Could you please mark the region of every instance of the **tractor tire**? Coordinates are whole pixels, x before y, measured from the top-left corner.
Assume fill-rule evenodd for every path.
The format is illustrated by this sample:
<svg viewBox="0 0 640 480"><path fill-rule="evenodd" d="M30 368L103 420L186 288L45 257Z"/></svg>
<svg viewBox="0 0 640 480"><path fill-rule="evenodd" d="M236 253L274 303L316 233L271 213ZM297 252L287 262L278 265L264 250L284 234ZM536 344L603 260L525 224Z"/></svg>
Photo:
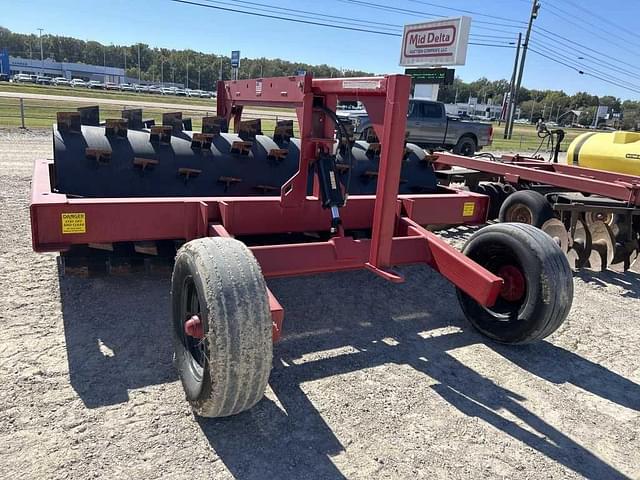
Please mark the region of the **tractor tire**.
<svg viewBox="0 0 640 480"><path fill-rule="evenodd" d="M188 242L178 250L172 277L171 293L175 355L174 360L188 400L197 415L205 417L222 417L236 414L251 408L263 397L268 380L272 362L272 322L266 285L259 266L251 251L240 241L227 238L203 238ZM185 334L185 322L194 315L200 318L204 336L200 339Z"/></svg>
<svg viewBox="0 0 640 480"><path fill-rule="evenodd" d="M505 283L495 304L490 308L482 306L458 288L458 298L462 309L470 323L482 334L499 342L511 344L523 344L541 340L555 331L564 321L569 313L573 298L573 279L566 256L552 239L539 229L527 224L495 224L483 228L471 237L464 247L464 254L488 270L504 279Z"/></svg>
<svg viewBox="0 0 640 480"><path fill-rule="evenodd" d="M529 190L521 190L508 196L502 205L500 209L498 217L500 222L505 223L512 222L529 224L539 228L548 220L554 217L554 213L552 207L543 195L535 191Z"/></svg>
<svg viewBox="0 0 640 480"><path fill-rule="evenodd" d="M460 138L457 143L453 149L453 153L460 155L467 156L473 156L477 150L477 146L476 142L472 137L465 135Z"/></svg>

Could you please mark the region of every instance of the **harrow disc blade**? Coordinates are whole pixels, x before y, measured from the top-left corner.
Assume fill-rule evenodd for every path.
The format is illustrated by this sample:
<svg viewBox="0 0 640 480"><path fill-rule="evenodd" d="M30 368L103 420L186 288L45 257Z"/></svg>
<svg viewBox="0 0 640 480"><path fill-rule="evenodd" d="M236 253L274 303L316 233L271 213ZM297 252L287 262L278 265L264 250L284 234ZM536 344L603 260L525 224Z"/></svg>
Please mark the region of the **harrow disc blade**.
<svg viewBox="0 0 640 480"><path fill-rule="evenodd" d="M581 220L578 220L576 226L574 234L570 241L571 247L567 254L570 266L574 269L579 269L588 266L590 257L592 250L592 241L591 234L585 223Z"/></svg>
<svg viewBox="0 0 640 480"><path fill-rule="evenodd" d="M609 265L611 265L614 259L616 246L615 237L610 227L602 221L596 220L589 227L592 239L592 252L589 258L591 268L601 271L605 271Z"/></svg>
<svg viewBox="0 0 640 480"><path fill-rule="evenodd" d="M612 212L602 211L596 211L592 212L585 212L585 219L586 225L590 228L594 223L598 222L602 222L609 226L609 227L613 226L615 220L615 216Z"/></svg>
<svg viewBox="0 0 640 480"><path fill-rule="evenodd" d="M617 271L627 271L636 261L639 255L639 248L638 239L622 242L618 242L616 249L614 258L612 262L613 269Z"/></svg>
<svg viewBox="0 0 640 480"><path fill-rule="evenodd" d="M563 222L555 218L553 218L548 220L542 225L541 229L551 237L561 249L566 255L569 250L569 234Z"/></svg>

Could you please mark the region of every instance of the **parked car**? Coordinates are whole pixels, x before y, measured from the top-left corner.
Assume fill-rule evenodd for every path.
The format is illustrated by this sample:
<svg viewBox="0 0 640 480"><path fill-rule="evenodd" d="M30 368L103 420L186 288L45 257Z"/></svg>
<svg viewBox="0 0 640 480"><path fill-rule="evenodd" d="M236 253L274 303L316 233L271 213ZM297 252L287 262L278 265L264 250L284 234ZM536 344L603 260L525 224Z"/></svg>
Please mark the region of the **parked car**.
<svg viewBox="0 0 640 480"><path fill-rule="evenodd" d="M35 75L34 83L41 85L51 85L51 78L45 76L37 75L36 77Z"/></svg>
<svg viewBox="0 0 640 480"><path fill-rule="evenodd" d="M92 89L103 89L105 88L105 84L102 82L96 80L92 80L87 83L87 88Z"/></svg>
<svg viewBox="0 0 640 480"><path fill-rule="evenodd" d="M412 99L409 103L406 126L408 135L407 140L424 148L445 148L462 155L470 156L483 147L491 144L493 137L493 127L490 123L465 121L447 115L444 103L429 100L417 99ZM371 122L366 112L344 110L339 113L340 117L350 119L354 126L354 134L363 139L370 138L375 135Z"/></svg>
<svg viewBox="0 0 640 480"><path fill-rule="evenodd" d="M186 92L184 89L176 88L175 89L173 94L177 96L186 96Z"/></svg>
<svg viewBox="0 0 640 480"><path fill-rule="evenodd" d="M164 95L174 95L175 93L176 88L174 87L163 87L161 90L161 94Z"/></svg>
<svg viewBox="0 0 640 480"><path fill-rule="evenodd" d="M127 83L124 83L119 86L120 91L135 91L134 87L131 85Z"/></svg>
<svg viewBox="0 0 640 480"><path fill-rule="evenodd" d="M84 80L80 79L72 79L70 82L70 86L75 88L76 87L87 87L87 83Z"/></svg>
<svg viewBox="0 0 640 480"><path fill-rule="evenodd" d="M70 81L67 78L63 77L54 77L52 81L53 85L58 86L68 86L70 85Z"/></svg>
<svg viewBox="0 0 640 480"><path fill-rule="evenodd" d="M9 74L1 73L0 74L0 81L4 81L8 82L10 81L10 77Z"/></svg>
<svg viewBox="0 0 640 480"><path fill-rule="evenodd" d="M119 90L119 85L115 83L111 82L106 82L105 85L105 89L108 90Z"/></svg>
<svg viewBox="0 0 640 480"><path fill-rule="evenodd" d="M17 74L13 76L13 82L16 83L34 83L34 80L31 75L27 74Z"/></svg>
<svg viewBox="0 0 640 480"><path fill-rule="evenodd" d="M161 92L161 87L160 87L156 85L150 85L148 89L149 93L160 94Z"/></svg>

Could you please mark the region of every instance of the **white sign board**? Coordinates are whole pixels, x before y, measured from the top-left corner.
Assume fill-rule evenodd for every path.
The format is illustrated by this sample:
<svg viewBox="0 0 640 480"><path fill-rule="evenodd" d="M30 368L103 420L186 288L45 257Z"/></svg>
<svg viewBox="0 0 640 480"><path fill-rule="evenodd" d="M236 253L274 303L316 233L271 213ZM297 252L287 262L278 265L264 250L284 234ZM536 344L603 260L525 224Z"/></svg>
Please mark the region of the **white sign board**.
<svg viewBox="0 0 640 480"><path fill-rule="evenodd" d="M471 17L462 17L445 19L417 24L405 25L400 60L400 66L431 66L464 65L466 61L466 57L471 21Z"/></svg>

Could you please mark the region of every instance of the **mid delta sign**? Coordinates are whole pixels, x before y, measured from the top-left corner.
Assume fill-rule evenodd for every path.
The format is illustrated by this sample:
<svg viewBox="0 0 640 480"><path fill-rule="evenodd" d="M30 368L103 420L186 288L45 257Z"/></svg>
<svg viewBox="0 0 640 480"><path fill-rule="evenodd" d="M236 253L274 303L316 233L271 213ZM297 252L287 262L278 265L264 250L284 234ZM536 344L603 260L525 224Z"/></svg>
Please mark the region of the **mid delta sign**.
<svg viewBox="0 0 640 480"><path fill-rule="evenodd" d="M471 18L465 16L417 24L405 25L400 62L400 66L430 66L465 65Z"/></svg>

